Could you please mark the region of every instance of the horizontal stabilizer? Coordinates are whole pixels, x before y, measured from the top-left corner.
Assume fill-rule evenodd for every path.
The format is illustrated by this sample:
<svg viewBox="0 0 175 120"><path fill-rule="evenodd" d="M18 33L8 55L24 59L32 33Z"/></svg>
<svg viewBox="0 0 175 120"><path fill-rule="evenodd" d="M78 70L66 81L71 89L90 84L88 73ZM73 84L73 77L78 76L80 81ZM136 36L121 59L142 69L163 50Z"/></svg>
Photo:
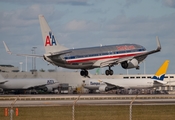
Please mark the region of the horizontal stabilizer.
<svg viewBox="0 0 175 120"><path fill-rule="evenodd" d="M3 42L3 43L7 53L9 54L13 54L12 53L9 49L4 41Z"/></svg>
<svg viewBox="0 0 175 120"><path fill-rule="evenodd" d="M154 85L163 85L167 84L167 82L158 80L154 80Z"/></svg>
<svg viewBox="0 0 175 120"><path fill-rule="evenodd" d="M35 57L44 57L42 55L30 54L22 54L12 53L4 41L3 42L3 43L7 53L9 54L13 54L18 56L22 56Z"/></svg>

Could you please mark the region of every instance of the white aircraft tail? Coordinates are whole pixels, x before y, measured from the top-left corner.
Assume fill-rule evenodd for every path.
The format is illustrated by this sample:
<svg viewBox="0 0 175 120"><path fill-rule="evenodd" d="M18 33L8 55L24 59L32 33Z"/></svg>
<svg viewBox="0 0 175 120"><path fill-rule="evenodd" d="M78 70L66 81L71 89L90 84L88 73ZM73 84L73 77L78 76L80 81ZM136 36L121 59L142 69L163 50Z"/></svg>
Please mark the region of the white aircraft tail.
<svg viewBox="0 0 175 120"><path fill-rule="evenodd" d="M165 75L167 71L169 64L170 61L169 60L165 60L164 62L160 67L152 78L153 79L161 81L163 81L165 77Z"/></svg>
<svg viewBox="0 0 175 120"><path fill-rule="evenodd" d="M7 82L7 79L6 81L0 73L0 84L3 84Z"/></svg>
<svg viewBox="0 0 175 120"><path fill-rule="evenodd" d="M4 79L0 73L0 81L4 80Z"/></svg>
<svg viewBox="0 0 175 120"><path fill-rule="evenodd" d="M46 53L50 53L57 52L64 50L68 49L63 46L59 45L59 44L56 40L50 28L45 19L43 15L39 15L39 19L42 35L43 41Z"/></svg>

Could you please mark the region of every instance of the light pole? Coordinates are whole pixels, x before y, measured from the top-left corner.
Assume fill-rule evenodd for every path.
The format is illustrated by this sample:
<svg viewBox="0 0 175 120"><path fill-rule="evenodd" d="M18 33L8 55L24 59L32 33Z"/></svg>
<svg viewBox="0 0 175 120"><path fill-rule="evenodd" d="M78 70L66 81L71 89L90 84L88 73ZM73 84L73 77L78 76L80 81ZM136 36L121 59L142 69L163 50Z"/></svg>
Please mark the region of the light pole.
<svg viewBox="0 0 175 120"><path fill-rule="evenodd" d="M33 66L33 55L32 58L32 71L34 69ZM34 54L34 50L32 48L31 52L32 50L32 54Z"/></svg>
<svg viewBox="0 0 175 120"><path fill-rule="evenodd" d="M145 64L146 61L145 60L143 61L144 65L144 74L146 74L146 62Z"/></svg>
<svg viewBox="0 0 175 120"><path fill-rule="evenodd" d="M36 70L36 57L34 57L34 70ZM36 53L35 49L38 47L33 47L33 51L35 55Z"/></svg>
<svg viewBox="0 0 175 120"><path fill-rule="evenodd" d="M23 62L19 62L20 66L20 72L22 72L22 66Z"/></svg>
<svg viewBox="0 0 175 120"><path fill-rule="evenodd" d="M26 57L26 73L27 71L27 55Z"/></svg>

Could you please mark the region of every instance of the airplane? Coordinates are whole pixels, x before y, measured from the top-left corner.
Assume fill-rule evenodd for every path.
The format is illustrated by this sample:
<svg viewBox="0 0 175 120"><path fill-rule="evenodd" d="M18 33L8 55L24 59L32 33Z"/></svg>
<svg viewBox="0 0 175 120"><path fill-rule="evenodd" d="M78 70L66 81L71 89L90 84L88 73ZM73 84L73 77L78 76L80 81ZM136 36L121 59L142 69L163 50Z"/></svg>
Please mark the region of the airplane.
<svg viewBox="0 0 175 120"><path fill-rule="evenodd" d="M29 79L6 79L1 76L3 75L0 75L0 88L4 90L2 91L8 91L13 90L18 91L31 90L35 89L36 90L40 89L38 90L44 90L46 92L53 92L58 91L59 83L59 82L54 79L45 79L41 78Z"/></svg>
<svg viewBox="0 0 175 120"><path fill-rule="evenodd" d="M39 15L39 21L41 29L43 41L45 50L45 54L43 55L33 55L21 54L17 54L15 55L22 56L41 57L48 62L59 67L61 67L71 69L81 69L80 74L81 76L88 77L88 70L96 68L104 67L108 67L109 69L105 71L106 76L107 75L113 75L113 70L110 68L116 65L121 64L122 68L127 69L129 69L134 68L139 69L139 63L140 63L149 55L160 51L161 47L160 42L158 37L156 37L157 45L157 49L149 51L145 51L147 50L142 46L137 44L122 44L110 45L93 47L81 48L73 49L69 49L59 44L57 40L55 39L54 35L45 19L43 15ZM12 54L12 53L7 46L3 40L3 42L7 53Z"/></svg>
<svg viewBox="0 0 175 120"><path fill-rule="evenodd" d="M165 82L164 79L166 72L168 68L169 62L169 60L165 60L163 64L161 66L157 71L153 77L149 79L88 79L83 81L83 87L89 89L91 91L95 90L99 90L101 92L105 92L116 89L140 89L151 88L159 86L167 85L170 82ZM173 82L172 80L171 82Z"/></svg>

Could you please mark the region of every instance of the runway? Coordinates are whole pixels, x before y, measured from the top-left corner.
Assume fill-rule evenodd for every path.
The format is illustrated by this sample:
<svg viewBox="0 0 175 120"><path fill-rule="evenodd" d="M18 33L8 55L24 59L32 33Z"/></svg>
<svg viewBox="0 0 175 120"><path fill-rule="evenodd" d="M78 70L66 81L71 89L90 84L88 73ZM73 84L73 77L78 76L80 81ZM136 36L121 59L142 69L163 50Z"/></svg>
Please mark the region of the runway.
<svg viewBox="0 0 175 120"><path fill-rule="evenodd" d="M11 95L0 96L0 107L10 107L11 105L14 107L39 106L63 106L67 105L69 106L74 104L75 102L76 104L77 105L130 105L131 101L133 101L134 99L133 105L175 105L175 95L113 95L95 94L91 95L87 94L83 95L77 95L79 94L75 95Z"/></svg>

